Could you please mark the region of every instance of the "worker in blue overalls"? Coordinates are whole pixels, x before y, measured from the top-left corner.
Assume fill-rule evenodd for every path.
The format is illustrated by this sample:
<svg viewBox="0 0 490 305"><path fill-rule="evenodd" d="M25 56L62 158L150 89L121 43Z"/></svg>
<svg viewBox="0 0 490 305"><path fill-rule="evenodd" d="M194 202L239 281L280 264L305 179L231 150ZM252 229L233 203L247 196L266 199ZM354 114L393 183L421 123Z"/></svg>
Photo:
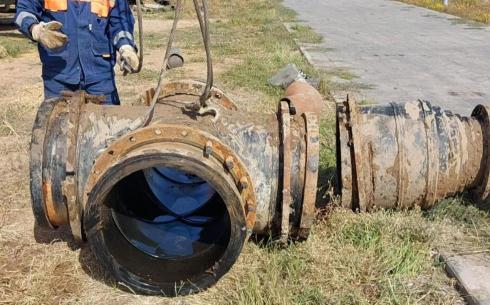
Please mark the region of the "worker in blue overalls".
<svg viewBox="0 0 490 305"><path fill-rule="evenodd" d="M38 49L43 68L42 73L45 98L59 97L61 91L71 91L84 90L90 94L103 96L106 104L119 104L119 99L115 85L114 68L116 61L116 49L120 55L120 64L130 72L136 71L139 65L139 60L133 38L134 19L127 0L18 0L15 21L21 32L34 41L38 42Z"/></svg>

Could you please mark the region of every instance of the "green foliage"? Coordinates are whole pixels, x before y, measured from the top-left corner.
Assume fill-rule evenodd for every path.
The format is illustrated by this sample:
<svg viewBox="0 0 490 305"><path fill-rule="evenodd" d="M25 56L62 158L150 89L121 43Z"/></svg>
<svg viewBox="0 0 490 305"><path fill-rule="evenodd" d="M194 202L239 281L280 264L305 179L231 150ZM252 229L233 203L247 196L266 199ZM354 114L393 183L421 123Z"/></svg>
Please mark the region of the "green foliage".
<svg viewBox="0 0 490 305"><path fill-rule="evenodd" d="M313 31L313 29L309 26L307 26L299 24L295 24L290 28L292 32L293 37L295 37L299 42L306 43L321 43L323 40L323 36Z"/></svg>

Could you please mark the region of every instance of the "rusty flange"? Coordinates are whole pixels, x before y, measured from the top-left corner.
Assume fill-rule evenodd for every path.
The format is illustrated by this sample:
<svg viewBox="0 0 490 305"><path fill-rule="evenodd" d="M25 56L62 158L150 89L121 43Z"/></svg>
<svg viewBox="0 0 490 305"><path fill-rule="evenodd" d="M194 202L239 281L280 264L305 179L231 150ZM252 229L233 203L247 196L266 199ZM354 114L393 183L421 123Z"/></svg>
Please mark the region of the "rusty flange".
<svg viewBox="0 0 490 305"><path fill-rule="evenodd" d="M370 168L368 162L369 158L363 154L368 154L368 151L364 151L361 144L361 132L359 129L358 111L356 101L349 97L344 104L346 108L347 117L345 123L349 131L349 142L350 150L353 155L354 163L353 167L355 170L353 171L352 178L353 189L357 191L353 200L353 208L365 212L372 203L371 196L369 196L368 191L372 189Z"/></svg>
<svg viewBox="0 0 490 305"><path fill-rule="evenodd" d="M300 225L300 229L298 234L300 238L307 238L311 227L315 218L315 208L317 189L317 185L319 166L319 161L320 141L318 115L315 113L307 112L302 114L306 124L306 167L302 208Z"/></svg>
<svg viewBox="0 0 490 305"><path fill-rule="evenodd" d="M128 134L111 144L97 159L93 167L85 188L84 199L83 201L86 206L89 193L94 187L105 172L130 152L149 144L166 142L187 144L202 149L204 156L212 156L220 162L232 177L240 193L246 218L246 223L247 229L251 234L255 221L257 203L252 180L243 163L234 152L231 148L223 144L220 140L213 136L204 132L189 127L178 125L155 124Z"/></svg>
<svg viewBox="0 0 490 305"><path fill-rule="evenodd" d="M439 153L438 132L435 114L431 106L426 101L418 101L422 110L424 120L427 143L427 164L426 168L427 172L425 202L424 207L428 208L433 206L438 198L437 197L439 166ZM406 161L404 158L399 160L400 168L405 167ZM405 185L401 183L399 189L405 189ZM403 140L404 134L398 134L399 138ZM405 172L401 172L399 176L403 178L402 174L406 174ZM399 147L399 155L402 153ZM396 116L399 113L395 113Z"/></svg>
<svg viewBox="0 0 490 305"><path fill-rule="evenodd" d="M481 163L482 165L479 175L482 180L480 184L474 189L472 191L474 199L480 202L488 202L490 198L490 106L478 105L472 113L472 117L476 117L482 125L483 139L483 159Z"/></svg>
<svg viewBox="0 0 490 305"><path fill-rule="evenodd" d="M193 80L179 80L165 83L162 87L159 100L163 100L171 97L183 95L188 96L194 96L199 97L202 93L206 85L204 82ZM227 109L232 110L236 110L238 109L234 101L229 97L221 90L215 87L211 88L211 101ZM150 89L145 93L144 100L146 105L150 105L154 94L154 89Z"/></svg>
<svg viewBox="0 0 490 305"><path fill-rule="evenodd" d="M68 133L66 159L66 163L65 167L66 173L66 177L63 183L63 193L66 199L70 228L75 239L79 241L83 240L83 235L82 231L81 218L82 213L77 198L77 173L76 169L78 132L80 116L80 111L83 104L85 104L85 95L83 92L78 95L74 95L70 98L68 106L69 108Z"/></svg>
<svg viewBox="0 0 490 305"><path fill-rule="evenodd" d="M284 101L280 103L280 112L279 110L281 129L282 155L283 160L282 181L282 195L281 218L281 233L280 238L282 242L286 242L289 238L291 205L292 201L291 190L291 168L292 164L291 145L291 135L290 120L291 120L289 104Z"/></svg>
<svg viewBox="0 0 490 305"><path fill-rule="evenodd" d="M56 99L50 99L42 102L38 110L36 118L33 127L30 148L30 187L33 212L38 225L45 228L53 228L53 226L49 220L47 214L43 191L43 169L44 145L45 140L48 127L48 123L52 112L58 100Z"/></svg>
<svg viewBox="0 0 490 305"><path fill-rule="evenodd" d="M68 214L67 207L64 201L61 182L65 177L64 165L65 163L67 143L67 134L68 130L66 125L68 114L67 100L63 100L57 103L50 114L47 124L47 135L44 140L43 151L48 152L44 154L42 165L42 184L44 201L47 217L51 224L56 227L60 226L66 223L68 219Z"/></svg>

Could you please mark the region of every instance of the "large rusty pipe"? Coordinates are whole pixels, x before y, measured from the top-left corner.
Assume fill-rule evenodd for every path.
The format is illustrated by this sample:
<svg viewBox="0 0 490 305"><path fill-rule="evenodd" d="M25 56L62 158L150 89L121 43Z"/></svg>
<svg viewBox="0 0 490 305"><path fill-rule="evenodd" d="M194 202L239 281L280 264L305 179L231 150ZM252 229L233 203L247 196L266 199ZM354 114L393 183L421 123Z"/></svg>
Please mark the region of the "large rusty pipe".
<svg viewBox="0 0 490 305"><path fill-rule="evenodd" d="M338 192L343 206L354 210L367 211L379 208L395 208L404 209L419 206L423 208L432 207L438 200L468 190L478 202L487 200L489 195L489 112L489 108L482 106L476 107L471 117L463 117L441 109L425 101L419 101L402 104L393 103L386 105L357 105L354 100L349 100L337 106L337 156Z"/></svg>
<svg viewBox="0 0 490 305"><path fill-rule="evenodd" d="M31 188L33 209L38 225L54 228L68 224L76 239L88 241L97 259L117 280L134 291L149 294L187 294L207 288L218 280L233 265L241 251L243 244L250 234L273 234L282 238L305 238L313 221L318 165L318 114L305 111L294 114L291 107L302 108L299 101L282 101L277 114L259 114L238 111L232 100L215 87L212 91L212 104L219 112L219 116L200 116L186 110L185 105L198 99L204 85L198 81L168 83L162 91L151 123L146 127L131 131L130 127L147 112L147 106L105 106L92 103L94 99L82 92L72 94L60 99L46 101L41 104L34 126L31 147ZM143 97L145 102L152 101L154 90L149 90Z"/></svg>

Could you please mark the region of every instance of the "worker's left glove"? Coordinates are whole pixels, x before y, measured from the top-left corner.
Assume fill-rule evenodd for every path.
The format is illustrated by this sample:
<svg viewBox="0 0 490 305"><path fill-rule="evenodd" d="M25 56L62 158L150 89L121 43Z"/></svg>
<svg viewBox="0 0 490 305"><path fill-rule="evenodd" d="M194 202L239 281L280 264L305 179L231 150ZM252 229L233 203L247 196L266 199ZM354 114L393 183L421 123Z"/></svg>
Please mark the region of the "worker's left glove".
<svg viewBox="0 0 490 305"><path fill-rule="evenodd" d="M119 48L120 57L120 61L118 62L122 70L127 71L125 72L133 73L137 71L139 67L139 58L134 47L130 46L132 45L124 45Z"/></svg>

